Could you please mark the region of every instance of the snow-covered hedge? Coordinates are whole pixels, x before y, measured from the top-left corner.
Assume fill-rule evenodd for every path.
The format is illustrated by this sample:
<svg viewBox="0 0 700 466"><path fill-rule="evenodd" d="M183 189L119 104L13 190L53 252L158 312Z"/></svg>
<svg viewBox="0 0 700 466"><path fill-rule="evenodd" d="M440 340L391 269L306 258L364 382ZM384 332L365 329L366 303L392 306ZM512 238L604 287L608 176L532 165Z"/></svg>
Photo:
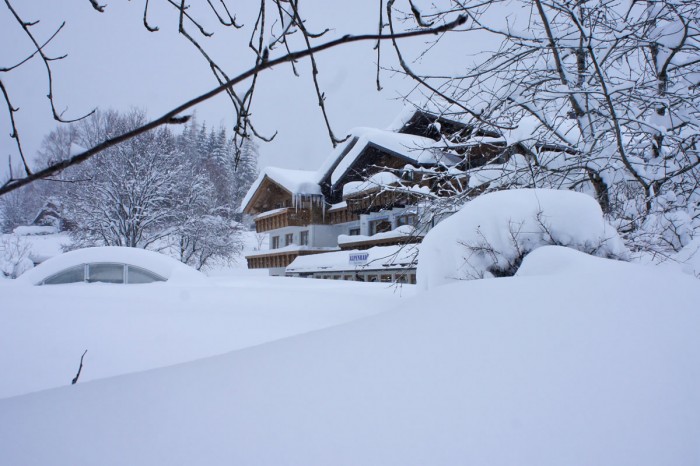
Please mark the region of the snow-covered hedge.
<svg viewBox="0 0 700 466"><path fill-rule="evenodd" d="M426 235L420 250L418 262L418 283L425 289L455 280L459 280L514 275L522 260L530 252L544 245L560 245L598 256L614 258L626 258L627 251L616 230L605 221L598 203L588 195L575 192L543 189L524 189L495 192L481 196L468 203L458 212L438 225Z"/></svg>

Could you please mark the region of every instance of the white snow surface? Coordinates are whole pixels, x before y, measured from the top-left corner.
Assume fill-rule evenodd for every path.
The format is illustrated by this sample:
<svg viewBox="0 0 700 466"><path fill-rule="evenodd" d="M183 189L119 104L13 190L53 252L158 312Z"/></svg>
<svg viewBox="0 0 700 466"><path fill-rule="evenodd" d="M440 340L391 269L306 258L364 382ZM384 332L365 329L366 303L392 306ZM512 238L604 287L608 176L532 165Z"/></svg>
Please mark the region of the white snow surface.
<svg viewBox="0 0 700 466"><path fill-rule="evenodd" d="M457 282L413 297L392 311L342 325L190 363L0 400L0 464L15 465L252 465L455 465L620 466L695 465L700 463L700 311L700 287L696 279L680 273L593 257L565 249L546 247L526 257L518 277ZM40 295L13 294L13 307L3 309L2 339L2 359L24 358L33 345L21 343L28 336L68 332L66 343L76 339L76 322L88 333L103 333L118 313L134 319L133 333L159 332L166 337L181 313L199 326L199 341L231 331L231 342L247 335L230 325L221 330L220 319L205 325L214 315L242 312L253 322L266 313L272 321L286 313L280 307L310 307L306 300L321 301L330 315L348 304L321 291L322 280L295 280L293 294L275 295L266 282L257 288L231 288L230 296L250 292L238 302L221 292L213 299L189 290L197 309L173 311L166 306L108 312L56 305L55 288L44 287ZM357 284L348 300L356 309L380 309L388 303L364 291L369 284ZM141 340L126 337L113 349L138 353ZM6 381L38 368L17 362L2 380ZM88 356L86 371L102 366ZM97 287L94 294L82 298L101 303ZM14 307L27 300L35 305L21 310ZM75 342L75 364L84 344ZM266 299L248 301L256 294Z"/></svg>
<svg viewBox="0 0 700 466"><path fill-rule="evenodd" d="M205 277L202 273L170 257L160 253L137 248L110 246L105 246L79 249L55 256L29 270L16 279L16 285L35 285L56 273L74 266L90 263L122 263L137 266L151 271L170 281L182 281L193 282L200 281Z"/></svg>
<svg viewBox="0 0 700 466"><path fill-rule="evenodd" d="M69 384L76 373L82 351L88 349L80 382L151 369L207 357L371 315L410 294L414 287L406 287L400 292L383 284L371 284L271 277L251 271L233 269L219 272L219 276L201 280L132 285L114 285L97 283L42 286L23 286L15 280L0 280L0 373L12 376L0 376L0 398L8 397ZM358 297L376 303L377 307L356 306ZM1 453L5 442L0 439L0 464L6 465Z"/></svg>
<svg viewBox="0 0 700 466"><path fill-rule="evenodd" d="M420 287L427 289L459 280L491 277L492 266L504 269L516 262L518 257L544 245L557 244L607 257L625 258L628 253L616 230L605 221L598 203L588 195L570 191L539 189L521 189L495 192L483 195L467 203L456 213L439 224L427 233L422 243L418 259L417 279Z"/></svg>

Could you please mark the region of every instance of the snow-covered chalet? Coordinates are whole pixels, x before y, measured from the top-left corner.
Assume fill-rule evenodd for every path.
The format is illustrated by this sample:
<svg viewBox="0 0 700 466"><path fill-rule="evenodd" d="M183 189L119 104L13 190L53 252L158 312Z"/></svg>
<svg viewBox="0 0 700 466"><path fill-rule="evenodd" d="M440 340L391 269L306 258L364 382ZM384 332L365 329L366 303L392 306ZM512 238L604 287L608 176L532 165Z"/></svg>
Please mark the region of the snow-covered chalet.
<svg viewBox="0 0 700 466"><path fill-rule="evenodd" d="M440 191L439 177L429 178L423 174L443 170L464 171L475 164L495 160L503 151L495 134L470 134L472 128L460 123L420 111L411 111L402 115L386 130L359 128L351 131L349 138L335 149L317 171L307 171L267 167L253 184L242 203L243 212L253 216L257 232L269 234L269 249L255 252L246 256L249 268L268 268L271 275L388 282L415 283L416 247L431 224L417 222L422 215L421 199ZM450 141L462 141L459 146Z"/></svg>

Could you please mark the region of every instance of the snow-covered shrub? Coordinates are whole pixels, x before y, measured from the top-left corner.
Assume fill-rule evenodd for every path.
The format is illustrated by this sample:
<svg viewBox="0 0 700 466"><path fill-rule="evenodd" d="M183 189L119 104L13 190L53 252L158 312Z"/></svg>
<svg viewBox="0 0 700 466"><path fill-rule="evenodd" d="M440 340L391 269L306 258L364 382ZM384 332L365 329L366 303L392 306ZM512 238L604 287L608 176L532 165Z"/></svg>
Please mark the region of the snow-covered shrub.
<svg viewBox="0 0 700 466"><path fill-rule="evenodd" d="M696 238L671 258L676 262L682 265L682 270L686 273L695 276L696 278L700 278L700 238Z"/></svg>
<svg viewBox="0 0 700 466"><path fill-rule="evenodd" d="M418 261L418 282L425 289L457 279L461 280L514 275L522 260L530 252L544 245L556 245L568 247L593 255L612 258L625 258L628 252L616 230L605 221L599 205L592 197L577 192L540 189L524 189L496 192L481 196L468 203L458 212L438 225L427 234L421 246Z"/></svg>
<svg viewBox="0 0 700 466"><path fill-rule="evenodd" d="M0 235L0 276L7 278L16 278L27 270L32 268L34 264L29 257L31 250L30 244L23 238L12 235Z"/></svg>

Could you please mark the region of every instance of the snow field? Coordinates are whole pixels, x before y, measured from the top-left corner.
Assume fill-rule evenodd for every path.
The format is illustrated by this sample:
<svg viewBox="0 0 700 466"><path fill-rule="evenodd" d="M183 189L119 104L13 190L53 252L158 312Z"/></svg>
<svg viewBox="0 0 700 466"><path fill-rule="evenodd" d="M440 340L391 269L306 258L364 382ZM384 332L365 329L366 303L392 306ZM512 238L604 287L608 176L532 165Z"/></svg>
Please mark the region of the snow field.
<svg viewBox="0 0 700 466"><path fill-rule="evenodd" d="M342 325L190 363L17 397L0 401L0 437L6 445L0 452L0 463L30 465L151 464L324 465L529 464L536 465L694 465L700 460L700 342L698 338L700 286L688 275L593 257L558 247L544 247L527 256L517 277L456 282L401 302L395 310ZM364 299L359 288L353 299L375 309L387 303ZM306 280L310 287L322 286L319 280Z"/></svg>
<svg viewBox="0 0 700 466"><path fill-rule="evenodd" d="M0 372L9 376L0 378L0 398L69 384L76 372L81 353L88 348L80 382L159 367L214 355L337 324L376 313L411 294L413 287L407 286L400 291L380 284L367 286L358 283L276 278L252 274L239 273L229 276L212 278L192 284L157 283L145 285L78 284L30 287L8 280L0 282ZM377 306L361 305L369 300Z"/></svg>

